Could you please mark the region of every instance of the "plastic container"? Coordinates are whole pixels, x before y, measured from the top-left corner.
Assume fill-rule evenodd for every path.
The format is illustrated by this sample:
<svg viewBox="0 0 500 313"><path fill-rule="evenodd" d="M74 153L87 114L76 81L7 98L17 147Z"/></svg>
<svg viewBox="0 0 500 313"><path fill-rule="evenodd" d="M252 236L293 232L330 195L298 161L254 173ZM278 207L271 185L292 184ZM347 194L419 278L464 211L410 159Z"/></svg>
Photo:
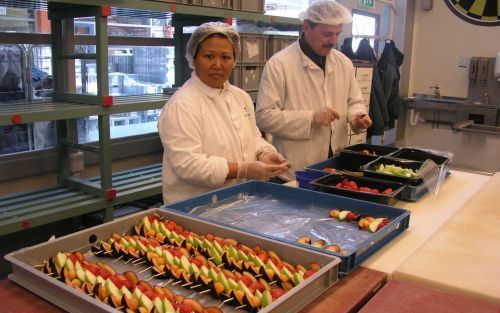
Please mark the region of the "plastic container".
<svg viewBox="0 0 500 313"><path fill-rule="evenodd" d="M348 274L374 253L409 227L410 211L377 203L369 202L341 196L271 183L256 181L250 181L244 183L217 190L182 201L166 205L164 209L179 211L188 214L196 207L207 206L214 208L220 208L216 205L242 194L250 196L261 196L269 199L269 208L275 202L268 197L285 202L290 210L303 210L310 206L317 206L320 213L321 218L328 217L333 205L338 208L351 209L362 215L386 217L392 221L382 230L369 234L367 239L353 244L353 249L345 253L337 253L320 248L295 242L290 236L281 237L270 233L263 232L259 219L255 219L249 226L239 227L226 223L222 223L221 220L202 217L197 218L209 220L214 223L221 223L229 227L264 236L288 243L292 245L296 245L324 253L338 256L342 261L339 272L343 275ZM284 227L289 223L284 219L275 223L274 230ZM312 231L306 226L300 229L304 235ZM237 209L244 204L240 201L231 207ZM335 228L326 228L325 231L337 232ZM254 209L266 210L266 204ZM245 207L245 212L250 212ZM342 230L340 235L345 235ZM256 213L251 210L251 214Z"/></svg>
<svg viewBox="0 0 500 313"><path fill-rule="evenodd" d="M417 161L423 162L428 159L432 160L438 165L444 165L448 164L451 160L451 158L430 153L422 150L410 148L403 148L398 151L394 152L391 156L392 157Z"/></svg>
<svg viewBox="0 0 500 313"><path fill-rule="evenodd" d="M311 190L315 190L315 188L309 183L317 179L325 176L325 173L320 172L308 171L296 171L295 173L296 179L298 183L299 188L307 189Z"/></svg>
<svg viewBox="0 0 500 313"><path fill-rule="evenodd" d="M238 10L251 12L264 13L264 0L232 0L232 6L234 10Z"/></svg>
<svg viewBox="0 0 500 313"><path fill-rule="evenodd" d="M343 174L340 175L336 174L332 174L313 181L310 184L315 187L318 191L330 193L354 198L369 201L390 205L394 205L397 201L396 196L405 188L404 184L375 178L361 177ZM340 187L336 187L337 184L342 182L344 179L355 182L358 187L366 187L372 189L377 189L380 193L373 193L365 191L351 190ZM392 192L385 194L381 193L389 188L392 189Z"/></svg>
<svg viewBox="0 0 500 313"><path fill-rule="evenodd" d="M332 158L322 161L306 167L306 170L311 171L318 171L322 172L326 174L331 172L325 169L347 170L353 172L360 171L360 167L373 161L377 159L377 156L361 154L362 153L351 153L347 154L343 154L337 155Z"/></svg>
<svg viewBox="0 0 500 313"><path fill-rule="evenodd" d="M268 41L267 44L267 53L266 55L267 59L268 59L276 53L287 47L295 42L298 38L297 36L281 35L269 35Z"/></svg>
<svg viewBox="0 0 500 313"><path fill-rule="evenodd" d="M211 233L224 238L230 238L249 246L253 246L258 243L265 249L274 251L285 260L298 264L308 264L315 261L322 266L313 279L303 282L290 290L277 300L258 311L262 313L279 312L297 312L338 281L338 274L340 258L302 247L245 232L176 212L157 209L151 209L110 222L31 247L21 249L5 256L12 266L13 273L8 277L13 281L62 308L66 311L82 313L90 312L97 313L110 312L118 312L115 308L81 292L50 276L43 273L32 265L39 264L60 252L77 250L85 254L85 258L93 262L99 261L110 265L120 273L130 270L136 272L140 280L145 280L154 285L167 282L165 279L151 277L151 271L147 271L147 264L138 266L124 261L105 257L98 257L88 253L91 243L101 240L108 240L113 233L121 234L130 231L143 217L155 213L160 214L163 218L173 220L189 229L201 234ZM221 306L223 312L247 312L226 304L224 307L222 302L206 294L198 294L188 288L173 284L167 286L177 294L192 298L208 306Z"/></svg>
<svg viewBox="0 0 500 313"><path fill-rule="evenodd" d="M370 153L366 153L368 154L376 156L386 156L399 150L398 148L386 146L367 144L356 144L345 148L341 150L341 154L350 153L363 153L364 150L366 150Z"/></svg>
<svg viewBox="0 0 500 313"><path fill-rule="evenodd" d="M254 91L258 90L262 73L265 64L263 61L258 63L237 63L229 79L232 84L246 91Z"/></svg>
<svg viewBox="0 0 500 313"><path fill-rule="evenodd" d="M407 183L415 185L422 183L422 179L427 173L431 168L429 167L424 167L424 162L408 160L401 159L388 157L379 157L379 158L361 167L362 170L366 176L375 177L400 182ZM415 176L409 177L402 176L389 173L379 172L374 169L381 164L386 165L393 165L398 166L404 168L412 169L413 171L417 172Z"/></svg>
<svg viewBox="0 0 500 313"><path fill-rule="evenodd" d="M268 35L252 33L240 33L240 38L241 52L238 61L247 62L266 62L266 53L267 49L266 47Z"/></svg>

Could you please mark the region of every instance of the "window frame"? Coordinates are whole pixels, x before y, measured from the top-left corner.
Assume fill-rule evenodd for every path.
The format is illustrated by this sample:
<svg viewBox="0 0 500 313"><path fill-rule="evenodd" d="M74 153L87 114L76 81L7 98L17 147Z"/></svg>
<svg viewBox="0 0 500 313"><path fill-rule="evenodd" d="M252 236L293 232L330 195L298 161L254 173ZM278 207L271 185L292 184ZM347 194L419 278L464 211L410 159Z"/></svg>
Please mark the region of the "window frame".
<svg viewBox="0 0 500 313"><path fill-rule="evenodd" d="M58 159L58 150L57 146L53 148L41 150L16 153L12 154L0 155L0 167L3 169L0 173L0 182L30 176L51 173L57 173L59 168ZM157 153L163 151L162 145L157 132L153 133L136 135L112 139L111 141L112 161L148 154ZM108 46L171 46L175 47L175 42L173 38L155 38L137 37L131 42L130 37L126 37L108 36ZM0 32L0 41L3 44L31 44L50 45L51 41L51 34L16 33ZM80 45L95 45L95 36L87 35L75 35L75 44ZM83 151L86 166L99 163L98 155Z"/></svg>

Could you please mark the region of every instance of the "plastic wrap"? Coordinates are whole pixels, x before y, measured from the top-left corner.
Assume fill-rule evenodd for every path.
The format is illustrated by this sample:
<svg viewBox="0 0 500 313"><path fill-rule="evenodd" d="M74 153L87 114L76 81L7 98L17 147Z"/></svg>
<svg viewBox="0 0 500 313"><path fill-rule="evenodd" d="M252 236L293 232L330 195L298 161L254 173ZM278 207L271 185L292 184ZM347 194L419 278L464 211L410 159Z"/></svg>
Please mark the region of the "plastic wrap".
<svg viewBox="0 0 500 313"><path fill-rule="evenodd" d="M199 216L243 229L247 229L267 235L290 241L294 241L303 236L310 236L312 242L322 239L328 245L332 244L340 246L342 249L352 252L358 248L360 243L370 238L371 234L365 231L359 230L357 224L338 221L329 217L329 211L324 208L314 205L300 206L290 201L279 200L272 196L259 196L240 193L233 197L212 204L195 207L188 212L190 214Z"/></svg>
<svg viewBox="0 0 500 313"><path fill-rule="evenodd" d="M449 173L449 165L452 161L454 155L452 151L447 151L431 149L416 147L410 147L419 150L435 155L447 158L449 161L441 165L437 165L433 161L434 165L430 164L427 166L432 166L432 170L431 170L429 175L425 175L424 182L429 190L433 191L434 196L437 196L441 187ZM425 162L430 161L429 159Z"/></svg>

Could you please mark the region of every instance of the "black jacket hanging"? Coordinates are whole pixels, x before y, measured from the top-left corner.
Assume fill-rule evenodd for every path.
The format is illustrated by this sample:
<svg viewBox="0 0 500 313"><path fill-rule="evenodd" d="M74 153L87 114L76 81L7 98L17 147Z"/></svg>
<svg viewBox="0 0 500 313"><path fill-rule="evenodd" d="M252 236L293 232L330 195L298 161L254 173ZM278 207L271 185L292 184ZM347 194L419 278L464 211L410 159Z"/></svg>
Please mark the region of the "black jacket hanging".
<svg viewBox="0 0 500 313"><path fill-rule="evenodd" d="M372 47L370 45L368 39L364 38L361 41L356 53L356 58L360 60L369 61L373 63L372 85L370 97L370 104L369 115L372 120L372 124L367 131L367 136L370 137L374 135L383 135L385 127L388 125L389 117L387 110L387 106L385 102L385 97L383 89L382 82L378 73L377 63L377 59Z"/></svg>
<svg viewBox="0 0 500 313"><path fill-rule="evenodd" d="M353 60L356 58L355 54L352 48L352 37L347 37L349 38L345 38L340 51L350 59Z"/></svg>
<svg viewBox="0 0 500 313"><path fill-rule="evenodd" d="M404 56L395 46L394 42L391 40L386 40L384 49L378 64L378 68L383 87L390 120L389 125L390 129L394 127L394 121L400 117L401 111L402 100L399 94L399 87L400 75L399 68L403 62Z"/></svg>

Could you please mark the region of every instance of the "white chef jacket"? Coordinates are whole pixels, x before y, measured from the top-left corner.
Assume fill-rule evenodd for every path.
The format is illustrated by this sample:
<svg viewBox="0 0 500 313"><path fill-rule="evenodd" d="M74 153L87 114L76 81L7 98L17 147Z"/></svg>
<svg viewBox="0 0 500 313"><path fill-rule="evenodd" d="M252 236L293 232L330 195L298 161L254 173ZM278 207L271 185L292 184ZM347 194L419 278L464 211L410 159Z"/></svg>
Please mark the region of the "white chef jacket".
<svg viewBox="0 0 500 313"><path fill-rule="evenodd" d="M368 113L358 84L355 78L355 70L351 61L341 53L333 49L326 58L325 72L303 53L297 40L296 42L273 56L265 65L260 83L257 100L256 115L257 123L261 131L272 134L273 144L282 155L290 161L291 168L288 174L293 177L294 172L314 163L327 159L330 142L333 153L348 145L347 121L352 121L355 115ZM314 111L328 105L340 114L340 119L331 123L331 127L311 126Z"/></svg>
<svg viewBox="0 0 500 313"><path fill-rule="evenodd" d="M213 88L203 83L193 71L190 79L178 90L174 94L164 107L159 117L158 126L159 134L164 148L162 176L163 198L165 203L177 201L242 181L237 179L225 180L229 171L227 162L244 162L255 161L258 154L265 151L276 151L274 147L263 139L256 125L253 103L249 95L242 90L226 82L222 89Z"/></svg>

